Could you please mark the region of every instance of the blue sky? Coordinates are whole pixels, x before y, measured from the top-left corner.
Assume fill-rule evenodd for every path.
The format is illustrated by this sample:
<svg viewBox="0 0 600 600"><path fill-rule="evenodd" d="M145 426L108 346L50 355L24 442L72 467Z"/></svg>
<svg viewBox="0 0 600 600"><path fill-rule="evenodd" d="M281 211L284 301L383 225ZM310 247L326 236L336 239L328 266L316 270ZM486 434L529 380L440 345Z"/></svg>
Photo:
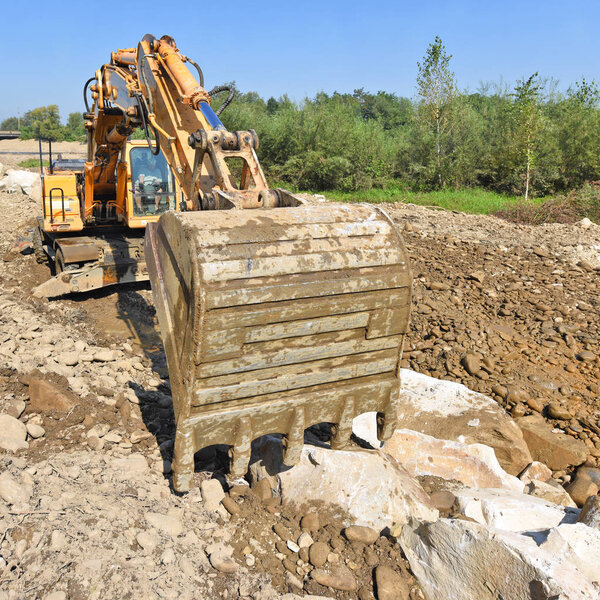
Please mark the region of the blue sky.
<svg viewBox="0 0 600 600"><path fill-rule="evenodd" d="M31 1L24 3L8 0L3 7L3 36L0 66L0 120L38 106L58 103L64 119L69 112L82 111L81 86L116 48L135 46L145 33L173 35L181 51L203 66L207 88L234 79L242 91L255 90L265 97L288 94L297 101L321 91L351 92L360 86L370 91L384 90L410 97L414 95L417 64L435 35L440 35L453 58L452 65L460 88L476 90L481 81L504 81L511 83L538 70L542 76L557 78L561 90L582 76L600 81L600 60L599 43L600 3L589 1L471 1L361 1L346 0L289 2L282 1L248 2L163 2L130 0L101 3Z"/></svg>

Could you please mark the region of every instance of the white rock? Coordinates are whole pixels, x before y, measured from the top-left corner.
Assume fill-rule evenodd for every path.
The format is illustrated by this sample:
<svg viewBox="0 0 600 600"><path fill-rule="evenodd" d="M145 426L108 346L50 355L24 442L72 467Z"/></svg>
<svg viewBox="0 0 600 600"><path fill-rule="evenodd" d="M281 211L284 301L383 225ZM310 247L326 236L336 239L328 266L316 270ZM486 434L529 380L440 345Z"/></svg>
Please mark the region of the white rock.
<svg viewBox="0 0 600 600"><path fill-rule="evenodd" d="M173 515L150 512L146 512L145 517L149 524L153 527L169 535L174 538L181 534L183 530L183 525L181 519L178 517Z"/></svg>
<svg viewBox="0 0 600 600"><path fill-rule="evenodd" d="M106 349L102 348L95 351L94 354L94 360L100 362L111 362L116 360L119 358L119 354L116 350Z"/></svg>
<svg viewBox="0 0 600 600"><path fill-rule="evenodd" d="M59 530L54 530L51 535L50 546L52 551L60 551L66 546L67 540L66 536L63 531Z"/></svg>
<svg viewBox="0 0 600 600"><path fill-rule="evenodd" d="M521 431L517 425L494 400L455 382L440 380L406 369L401 369L401 389L398 413L398 423L402 428L423 433L438 439L470 443L480 443L493 448L500 464L505 471L512 475L518 475L532 460ZM375 412L355 418L353 428L354 433L376 447L381 446L376 436Z"/></svg>
<svg viewBox="0 0 600 600"><path fill-rule="evenodd" d="M27 431L26 426L19 420L7 414L0 414L0 436L7 438L11 438L17 441L26 441Z"/></svg>
<svg viewBox="0 0 600 600"><path fill-rule="evenodd" d="M523 483L527 484L534 480L546 482L552 477L552 471L544 464L538 461L534 461L529 465L527 466L519 476L519 478Z"/></svg>
<svg viewBox="0 0 600 600"><path fill-rule="evenodd" d="M303 532L299 537L297 541L298 547L301 548L306 547L310 547L314 542L313 538L311 537L309 533L305 532Z"/></svg>
<svg viewBox="0 0 600 600"><path fill-rule="evenodd" d="M144 550L148 552L152 552L157 546L159 542L159 539L155 531L150 530L146 531L142 531L137 534L136 539L138 543Z"/></svg>
<svg viewBox="0 0 600 600"><path fill-rule="evenodd" d="M142 454L134 453L126 457L114 459L112 462L113 473L120 474L124 480L132 476L137 475L144 475L149 473L149 467L146 459Z"/></svg>
<svg viewBox="0 0 600 600"><path fill-rule="evenodd" d="M600 531L591 528L581 523L561 524L551 530L546 540L540 547L546 551L560 556L576 565L581 572L593 582L600 584Z"/></svg>
<svg viewBox="0 0 600 600"><path fill-rule="evenodd" d="M217 479L209 479L201 481L200 487L202 496L206 509L210 511L216 511L220 505L221 500L226 496L220 483Z"/></svg>
<svg viewBox="0 0 600 600"><path fill-rule="evenodd" d="M5 191L10 193L15 192L22 191L28 195L36 182L39 182L40 175L38 173L21 170L9 169L4 177L0 182L0 191Z"/></svg>
<svg viewBox="0 0 600 600"><path fill-rule="evenodd" d="M505 488L521 493L525 485L516 477L505 472L499 464L493 449L482 444L468 444L447 440L440 440L428 435L404 429L398 429L384 445L382 450L394 457L413 476L435 476L447 480L459 481L472 488Z"/></svg>
<svg viewBox="0 0 600 600"><path fill-rule="evenodd" d="M35 423L29 422L26 426L27 432L32 438L37 439L43 437L45 434L45 429L39 425Z"/></svg>
<svg viewBox="0 0 600 600"><path fill-rule="evenodd" d="M17 452L20 450L24 450L29 448L29 443L25 441L18 440L11 437L7 437L0 435L0 448L7 451L12 452Z"/></svg>
<svg viewBox="0 0 600 600"><path fill-rule="evenodd" d="M295 553L298 553L300 549L300 546L291 540L287 540L286 544L289 549L290 550Z"/></svg>
<svg viewBox="0 0 600 600"><path fill-rule="evenodd" d="M518 532L549 529L556 526L561 522L574 523L579 515L579 510L554 504L540 498L500 489L462 489L452 491L457 499L457 508L459 513L469 517L480 523L496 529Z"/></svg>
<svg viewBox="0 0 600 600"><path fill-rule="evenodd" d="M414 527L404 527L399 541L426 598L461 600L495 600L502 598L513 600L525 600L554 598L562 600L599 600L598 591L581 571L567 559L538 547L533 539L514 533L489 529L479 524L460 520L442 519L434 523Z"/></svg>
<svg viewBox="0 0 600 600"><path fill-rule="evenodd" d="M172 564L175 560L175 554L173 549L169 547L165 549L161 556L161 561L164 565L168 565Z"/></svg>
<svg viewBox="0 0 600 600"><path fill-rule="evenodd" d="M0 476L0 497L6 502L10 504L26 504L32 496L32 486L28 485L24 482L20 482L11 475L8 471L4 471Z"/></svg>
<svg viewBox="0 0 600 600"><path fill-rule="evenodd" d="M584 229L586 229L590 228L593 224L593 223L589 218L585 217L584 218L577 222L577 225Z"/></svg>
<svg viewBox="0 0 600 600"><path fill-rule="evenodd" d="M305 445L302 451L299 463L291 469L281 464L282 450L281 440L274 436L265 436L254 443L249 475L254 482L271 474L271 487L277 491L284 502L299 505L312 501L318 501L342 507L348 515L347 525L353 524L373 527L379 531L394 524L406 523L410 517L426 520L436 520L439 511L431 507L428 497L418 483L392 458L378 451L366 450L345 451Z"/></svg>

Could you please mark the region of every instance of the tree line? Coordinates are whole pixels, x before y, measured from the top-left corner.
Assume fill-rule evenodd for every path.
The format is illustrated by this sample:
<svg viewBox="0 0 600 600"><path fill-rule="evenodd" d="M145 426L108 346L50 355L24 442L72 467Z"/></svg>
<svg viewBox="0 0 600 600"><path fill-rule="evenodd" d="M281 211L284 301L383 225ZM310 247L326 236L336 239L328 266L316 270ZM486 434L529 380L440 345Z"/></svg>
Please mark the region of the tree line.
<svg viewBox="0 0 600 600"><path fill-rule="evenodd" d="M596 84L583 78L563 92L557 90L556 82L544 79L535 73L518 81L511 87L500 84L482 84L476 92L460 91L451 68L451 57L437 36L418 65L417 95L409 99L386 91L371 93L361 88L351 93L320 94L296 103L286 96L264 99L254 92L236 94L236 100L221 116L228 130L256 129L260 140L258 155L270 178L296 189L317 190L366 190L376 187L394 186L417 190L480 187L511 195L542 196L575 189L587 182L600 180L600 93ZM71 113L66 125L61 125L57 106L48 106L29 111L22 119L22 137L52 136L56 139L82 139L86 135L80 113ZM13 129L15 124L10 119L1 123L0 128ZM219 106L218 96L212 103Z"/></svg>

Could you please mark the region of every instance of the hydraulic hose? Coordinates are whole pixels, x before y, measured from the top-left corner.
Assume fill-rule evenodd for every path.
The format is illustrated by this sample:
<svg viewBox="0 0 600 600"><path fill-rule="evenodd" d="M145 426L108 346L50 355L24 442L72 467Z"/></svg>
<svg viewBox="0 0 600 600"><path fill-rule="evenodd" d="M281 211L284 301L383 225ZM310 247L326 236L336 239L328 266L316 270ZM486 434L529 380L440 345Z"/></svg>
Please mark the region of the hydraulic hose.
<svg viewBox="0 0 600 600"><path fill-rule="evenodd" d="M83 95L84 103L86 108L86 112L89 113L90 111L89 105L87 97L87 89L89 84L97 78L94 76L87 80L84 85L83 90Z"/></svg>
<svg viewBox="0 0 600 600"><path fill-rule="evenodd" d="M230 86L224 85L214 87L211 91L207 92L211 97L221 92L225 91L229 91L229 94L227 98L219 108L214 112L218 116L230 105L234 98L235 94L235 90Z"/></svg>

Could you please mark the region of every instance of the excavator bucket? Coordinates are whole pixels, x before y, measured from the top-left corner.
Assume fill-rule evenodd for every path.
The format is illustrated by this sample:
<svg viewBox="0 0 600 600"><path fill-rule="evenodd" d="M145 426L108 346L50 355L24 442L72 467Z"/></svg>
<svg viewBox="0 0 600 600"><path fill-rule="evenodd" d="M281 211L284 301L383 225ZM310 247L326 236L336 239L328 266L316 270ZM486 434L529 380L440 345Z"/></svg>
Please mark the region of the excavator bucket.
<svg viewBox="0 0 600 600"><path fill-rule="evenodd" d="M396 427L400 363L404 336L408 328L411 294L411 274L402 237L384 211L371 205L324 205L320 206L168 213L146 229L145 255L169 367L176 427L173 467L175 490L188 491L192 484L195 451L214 444L230 445L231 476L243 476L247 471L252 440L268 433L284 434L284 464L292 466L299 460L306 428L319 422L333 423L332 448L343 448L350 438L353 418L366 411L378 412L378 438L387 439Z"/></svg>

